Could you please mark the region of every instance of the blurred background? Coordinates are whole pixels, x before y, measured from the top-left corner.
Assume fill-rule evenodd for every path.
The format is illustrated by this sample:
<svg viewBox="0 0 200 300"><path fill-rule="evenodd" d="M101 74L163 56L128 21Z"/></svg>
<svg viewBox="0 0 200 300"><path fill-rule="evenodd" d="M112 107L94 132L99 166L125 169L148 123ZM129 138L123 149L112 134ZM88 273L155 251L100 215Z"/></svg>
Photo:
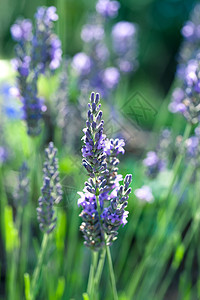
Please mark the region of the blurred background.
<svg viewBox="0 0 200 300"><path fill-rule="evenodd" d="M188 19L196 1L180 0L121 0L118 16L107 23L108 30L117 22L124 20L138 24L138 69L124 78L112 95L112 104L124 119L129 119L130 123L117 124L110 123L110 112L107 101L103 101L107 134L117 136L117 125L127 142L125 157L121 158L120 172L124 175L128 173L133 174L133 190L149 183L154 193L155 200L151 205L140 203L133 194L129 203L130 221L125 228L120 229L119 237L112 248L112 252L120 300L159 300L166 299L195 300L200 299L200 283L198 279L199 271L195 264L200 262L200 255L197 251L199 227L188 234L186 244L182 243L194 218L199 220L199 216L194 215L195 206L187 201L187 197L194 198L191 190L187 190L185 196L177 200L177 207L181 203L179 212L174 219L167 212L167 204L160 201L161 192L167 189L171 171L168 170L151 183L145 177L144 167L141 160L145 155L146 150L153 150L161 129L167 127L173 131L174 136L182 133L186 123L183 118L169 113L168 108L174 83L177 65L177 59L182 39L181 28ZM39 86L40 93L47 99L48 110L44 117L46 126L41 141L29 139L20 120L20 104L13 109L11 104L7 109L8 123L0 109L0 142L9 149L10 158L4 165L0 163L0 195L2 200L1 209L5 219L0 243L1 275L0 299L7 299L7 291L11 288L9 284L9 260L18 244L14 225L17 212L17 206L14 201L14 195L17 188L19 167L25 158L31 167L31 205L27 210L25 221L30 217L29 221L31 241L26 245L28 252L21 252L27 259L23 263L29 273L33 271L41 239L35 211L42 181L42 163L44 158L43 151L48 142L53 139L58 149L61 176L64 194L64 200L58 211L58 228L52 239L57 242L48 250L42 288L38 299L81 299L80 295L86 288L90 257L90 251L83 246L83 238L78 228L80 224L79 211L76 204L78 199L77 192L83 188L86 175L81 167L81 131L85 124L83 119L75 128L76 134L71 129L71 134L79 139L65 145L61 138L62 134L56 126L56 111L50 93L55 94L58 83L58 71L51 79L41 79ZM63 56L67 61L84 48L80 35L82 26L89 20L89 15L95 11L96 2L88 0L62 0L52 1L10 0L6 1L0 0L0 90L2 103L10 102L5 85L7 81L13 86L15 82L15 74L9 61L15 56L14 45L10 32L10 28L18 17L33 19L38 6L56 6L59 18L54 28L62 43ZM148 108L147 116L142 115L138 120L137 115L129 115L130 104L139 102ZM107 269L104 270L101 289L100 299L112 299L106 277ZM23 299L23 278L20 278L20 283L14 300ZM70 102L75 103L78 88L71 83L70 94ZM194 233L194 242L190 248L190 238ZM32 156L32 149L40 154ZM172 149L170 157L174 158L175 154ZM174 139L172 148L176 145ZM11 210L6 208L8 203ZM131 140L136 134L136 139ZM9 223L8 229L5 222Z"/></svg>

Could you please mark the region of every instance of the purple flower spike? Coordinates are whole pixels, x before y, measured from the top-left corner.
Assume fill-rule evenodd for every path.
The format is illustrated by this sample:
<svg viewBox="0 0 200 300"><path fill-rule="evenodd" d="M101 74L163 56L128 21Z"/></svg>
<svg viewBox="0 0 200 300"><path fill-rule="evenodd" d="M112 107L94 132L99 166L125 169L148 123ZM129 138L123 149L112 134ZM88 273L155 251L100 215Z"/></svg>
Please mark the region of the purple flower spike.
<svg viewBox="0 0 200 300"><path fill-rule="evenodd" d="M58 161L56 157L57 150L54 146L53 142L50 142L48 148L45 149L45 153L46 157L44 164L43 173L43 186L41 189L41 196L38 201L39 205L37 211L38 221L40 225L40 229L44 232L49 234L53 231L56 225L56 219L54 209L54 205L60 202L62 198L62 191L60 183L58 168Z"/></svg>
<svg viewBox="0 0 200 300"><path fill-rule="evenodd" d="M89 73L91 69L91 60L84 52L80 52L75 55L72 60L72 65L73 69L77 72L78 75L85 75Z"/></svg>
<svg viewBox="0 0 200 300"><path fill-rule="evenodd" d="M83 220L80 230L82 231L85 241L85 245L94 250L98 250L106 245L111 245L116 238L120 226L126 224L128 213L125 209L128 203L128 198L131 191L130 184L132 179L132 175L126 175L122 186L118 183L123 180L122 176L118 173L118 167L119 161L118 156L120 153L124 154L124 140L120 139L107 139L103 133L103 128L104 122L102 119L102 112L100 109L100 98L99 94L91 93L90 102L88 105L88 117L84 131L84 138L83 136L84 145L82 149L83 161L83 165L86 169L90 178L85 183L85 187L83 192L79 193L80 197L77 204L83 209L80 215Z"/></svg>

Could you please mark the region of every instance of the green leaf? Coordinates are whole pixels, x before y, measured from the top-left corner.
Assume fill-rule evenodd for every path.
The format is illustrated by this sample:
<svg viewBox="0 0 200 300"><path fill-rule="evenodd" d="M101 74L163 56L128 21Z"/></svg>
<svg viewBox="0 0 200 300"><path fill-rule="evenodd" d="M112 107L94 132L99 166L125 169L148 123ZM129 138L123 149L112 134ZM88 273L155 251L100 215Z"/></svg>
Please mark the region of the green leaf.
<svg viewBox="0 0 200 300"><path fill-rule="evenodd" d="M30 277L28 273L25 273L24 276L25 290L25 299L27 300L31 300L30 284Z"/></svg>
<svg viewBox="0 0 200 300"><path fill-rule="evenodd" d="M83 296L83 300L90 300L89 297L90 296L86 293L85 293L81 296Z"/></svg>

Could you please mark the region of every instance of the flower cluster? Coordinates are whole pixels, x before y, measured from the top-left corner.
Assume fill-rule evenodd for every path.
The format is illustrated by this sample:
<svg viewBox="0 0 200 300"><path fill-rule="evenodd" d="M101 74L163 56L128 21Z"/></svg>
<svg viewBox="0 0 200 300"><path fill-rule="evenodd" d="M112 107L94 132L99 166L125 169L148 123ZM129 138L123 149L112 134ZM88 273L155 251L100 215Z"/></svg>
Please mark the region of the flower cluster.
<svg viewBox="0 0 200 300"><path fill-rule="evenodd" d="M37 89L37 82L38 78L37 74L32 74L34 75L31 82L27 82L21 93L21 99L23 106L23 117L26 121L27 125L27 133L31 136L36 136L40 134L41 130L41 126L42 112L46 110L46 108L43 103L43 99L40 98L36 95L38 94Z"/></svg>
<svg viewBox="0 0 200 300"><path fill-rule="evenodd" d="M85 183L84 191L79 193L81 197L78 201L78 205L81 205L83 210L80 215L82 217L83 221L80 227L84 237L86 245L94 250L98 250L106 244L109 245L116 239L118 227L127 223L126 219L129 214L126 210L128 197L131 191L129 187L132 179L131 174L125 177L123 185L120 186L119 182L122 180L122 176L118 174L118 167L119 161L117 157L120 153L124 153L124 141L119 139L113 140L107 139L103 132L103 127L104 123L102 119L102 112L100 109L100 95L92 93L89 104L88 117L84 131L84 138L83 136L84 145L82 149L83 161L83 165L87 171L90 178Z"/></svg>
<svg viewBox="0 0 200 300"><path fill-rule="evenodd" d="M121 21L114 25L112 31L112 37L113 47L115 54L117 57L117 64L120 70L121 71L127 73L132 71L136 69L138 64L137 59L137 32L138 30L136 24L131 23L126 21Z"/></svg>
<svg viewBox="0 0 200 300"><path fill-rule="evenodd" d="M39 67L41 73L44 73L47 69L53 70L57 69L60 65L62 52L61 47L61 43L57 36L52 32L53 22L58 20L58 16L56 13L56 8L53 6L47 8L45 7L39 7L35 15L36 24L35 33L33 39L32 55L32 59L33 67Z"/></svg>
<svg viewBox="0 0 200 300"><path fill-rule="evenodd" d="M54 205L59 203L62 198L62 190L60 182L58 167L58 160L56 157L57 150L54 146L52 141L45 150L45 154L46 158L44 163L43 172L43 186L41 189L41 196L38 201L39 205L37 209L37 213L38 219L40 226L40 228L43 232L48 233L52 232L56 225L56 219L54 209Z"/></svg>
<svg viewBox="0 0 200 300"><path fill-rule="evenodd" d="M35 16L36 22L35 27L29 19L19 20L11 27L11 33L13 38L17 43L16 48L15 46L16 57L13 61L14 67L18 74L17 77L19 93L19 96L23 104L24 116L28 129L28 134L32 136L38 135L40 132L40 122L42 118L42 113L45 108L38 96L37 87L38 76L48 70L54 70L59 67L62 53L60 40L58 38L53 32L53 21L56 21L58 18L55 7L39 7Z"/></svg>
<svg viewBox="0 0 200 300"><path fill-rule="evenodd" d="M185 141L186 156L189 161L196 167L194 168L200 167L200 126L196 127L194 136L192 136Z"/></svg>
<svg viewBox="0 0 200 300"><path fill-rule="evenodd" d="M143 161L143 163L146 169L146 173L148 177L153 178L155 178L159 173L161 171L166 167L169 153L168 153L170 148L171 142L171 133L168 129L164 129L161 133L159 139L156 149L156 151L150 151L148 152L146 157Z"/></svg>
<svg viewBox="0 0 200 300"><path fill-rule="evenodd" d="M191 59L199 48L200 44L200 17L200 4L198 3L197 3L194 8L191 14L189 19L184 25L181 31L182 35L184 39L183 44L181 48L179 60L180 60L180 63L187 63L188 60Z"/></svg>
<svg viewBox="0 0 200 300"><path fill-rule="evenodd" d="M177 74L176 79L178 87L174 91L172 95L172 100L169 106L169 110L173 113L180 113L186 118L188 122L195 124L199 122L200 118L199 109L200 103L199 99L200 89L200 79L199 75L200 65L200 55L199 51L200 41L200 6L198 3L194 8L194 9L190 17L190 20L185 23L182 29L182 34L184 38L179 56L179 63L177 69Z"/></svg>
<svg viewBox="0 0 200 300"><path fill-rule="evenodd" d="M9 152L8 150L9 148L6 142L6 139L4 127L4 119L5 118L1 117L0 122L0 168L1 166L1 165L5 163L8 159L9 157ZM0 115L3 116L2 112L1 111L1 104L0 106Z"/></svg>
<svg viewBox="0 0 200 300"><path fill-rule="evenodd" d="M96 11L102 16L108 18L113 18L117 16L119 8L120 8L120 3L117 1L103 0L99 0L96 5Z"/></svg>
<svg viewBox="0 0 200 300"><path fill-rule="evenodd" d="M110 18L116 17L120 5L118 1L102 0L98 0L96 7L96 14L92 15L88 23L83 26L81 33L81 37L84 43L83 51L76 54L72 59L71 65L78 79L80 84L84 81L89 81L90 89L95 89L104 97L109 98L110 93L116 89L120 81L122 71L128 73L136 69L137 63L137 27L135 24L128 22L120 22L113 26L112 30L109 34L110 43L109 45L105 30L106 21Z"/></svg>

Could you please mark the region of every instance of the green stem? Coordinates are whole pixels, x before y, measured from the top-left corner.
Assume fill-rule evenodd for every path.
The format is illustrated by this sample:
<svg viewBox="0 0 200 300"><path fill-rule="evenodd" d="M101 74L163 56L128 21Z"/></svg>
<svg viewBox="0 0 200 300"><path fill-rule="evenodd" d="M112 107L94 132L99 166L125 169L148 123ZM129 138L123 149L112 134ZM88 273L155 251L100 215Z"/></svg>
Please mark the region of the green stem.
<svg viewBox="0 0 200 300"><path fill-rule="evenodd" d="M16 295L16 285L18 280L17 279L17 272L19 264L19 260L20 246L18 246L18 247L14 249L11 261L11 271L9 283L9 299L13 300ZM19 237L20 237L21 222L22 218L22 213L23 211L21 206L20 205L17 211L16 223L16 227ZM19 289L19 286L18 287Z"/></svg>
<svg viewBox="0 0 200 300"><path fill-rule="evenodd" d="M40 274L42 268L44 257L46 250L48 242L48 239L49 237L47 233L45 233L43 237L43 239L40 252L39 253L37 264L37 265L34 271L32 281L32 286L31 284L32 293L31 291L32 296L31 300L34 300L36 296L36 288Z"/></svg>
<svg viewBox="0 0 200 300"><path fill-rule="evenodd" d="M142 260L140 264L134 272L130 280L131 284L129 285L127 293L129 298L132 299L137 287L138 287L139 283L144 276L144 273L148 266L149 262L152 258L153 254L153 249L154 249L156 244L157 244L156 249L158 249L159 245L162 246L163 242L163 240L159 241L156 239L158 239L157 235L150 240L146 246L145 252ZM185 217L182 216L176 213L176 216L174 213L179 200L183 194L187 185L191 178L194 170L194 167L188 166L183 177L182 178L180 185L180 191L178 197L173 196L170 201L175 204L170 210L166 209L164 213L168 215L163 215L163 218L174 219L174 223L176 224L176 229L178 233L186 222L186 217L189 214L187 213ZM168 247L168 254L170 257L170 254L173 249L170 244L170 247ZM163 250L159 252L163 252L167 249L167 245L165 245ZM153 282L152 285L155 283L155 277L154 280L153 280L153 276L151 274L151 278ZM163 232L168 229L167 228L166 226L165 230L163 227ZM159 264L161 264L163 260L159 260ZM164 260L168 261L169 257ZM148 255L148 253L151 253L151 256ZM160 278L163 276L161 275L158 277ZM163 265L163 270L165 269ZM168 226L168 223L165 225ZM150 281L149 279L148 282Z"/></svg>
<svg viewBox="0 0 200 300"><path fill-rule="evenodd" d="M87 293L88 294L90 299L93 299L94 287L94 275L96 270L98 258L98 252L92 251L92 260L90 268L89 278L88 282Z"/></svg>
<svg viewBox="0 0 200 300"><path fill-rule="evenodd" d="M109 246L106 245L106 249L108 261L109 269L111 283L113 294L113 298L114 300L118 300L118 296L116 286L114 271L112 261L110 250Z"/></svg>
<svg viewBox="0 0 200 300"><path fill-rule="evenodd" d="M173 176L170 183L167 195L166 196L166 200L169 199L170 196L178 173L181 165L181 163L184 157L184 153L182 151L176 158L173 167L174 173L173 171ZM182 145L189 136L191 131L192 125L189 123L187 123L184 133L183 138Z"/></svg>
<svg viewBox="0 0 200 300"><path fill-rule="evenodd" d="M122 243L124 246L125 247L121 247L119 252L118 254L120 258L119 262L117 264L116 268L116 272L117 276L116 277L117 283L127 259L127 256L131 247L132 239L132 238L134 235L138 226L140 218L143 212L143 206L141 205L138 209L138 211L134 214L132 214L131 218L128 222L132 225L126 229L122 242Z"/></svg>
<svg viewBox="0 0 200 300"><path fill-rule="evenodd" d="M106 251L105 247L102 251L102 253L101 253L98 265L96 274L95 279L95 286L98 291L98 289L101 278L104 265L105 261Z"/></svg>

